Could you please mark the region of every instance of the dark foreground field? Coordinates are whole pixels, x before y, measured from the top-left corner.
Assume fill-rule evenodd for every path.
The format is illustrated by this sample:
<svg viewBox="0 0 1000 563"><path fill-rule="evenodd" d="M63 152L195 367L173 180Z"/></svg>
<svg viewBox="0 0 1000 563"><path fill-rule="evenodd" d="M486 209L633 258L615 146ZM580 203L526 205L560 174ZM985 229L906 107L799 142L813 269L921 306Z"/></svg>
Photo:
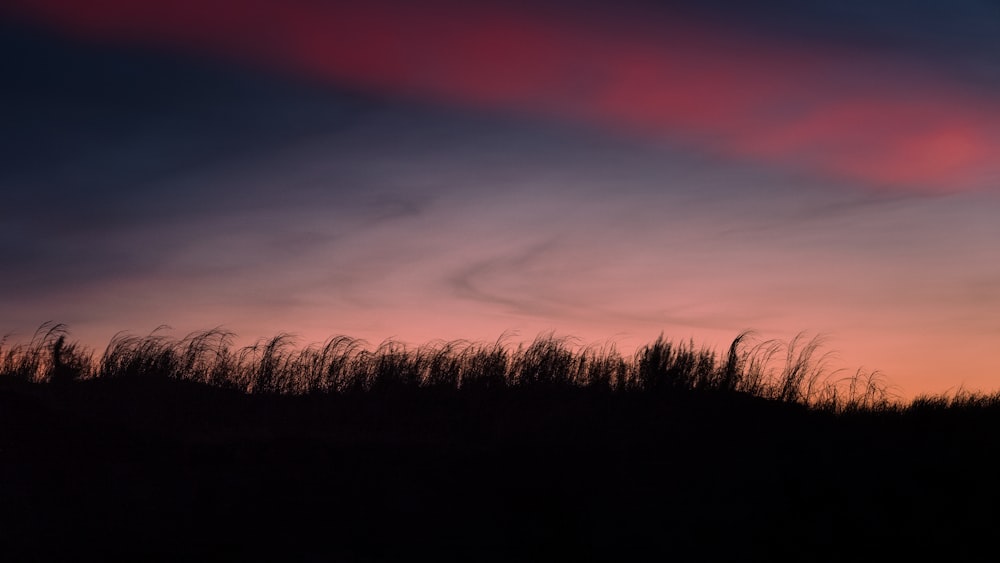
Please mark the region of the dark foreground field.
<svg viewBox="0 0 1000 563"><path fill-rule="evenodd" d="M5 561L365 561L460 560L467 561L876 560L918 556L956 560L996 560L998 550L1000 410L997 400L970 400L948 407L945 400L838 410L709 386L583 385L543 378L505 385L399 384L297 394L258 393L166 375L52 377L66 358L48 364L49 381L39 382L15 373L0 376L0 546Z"/></svg>

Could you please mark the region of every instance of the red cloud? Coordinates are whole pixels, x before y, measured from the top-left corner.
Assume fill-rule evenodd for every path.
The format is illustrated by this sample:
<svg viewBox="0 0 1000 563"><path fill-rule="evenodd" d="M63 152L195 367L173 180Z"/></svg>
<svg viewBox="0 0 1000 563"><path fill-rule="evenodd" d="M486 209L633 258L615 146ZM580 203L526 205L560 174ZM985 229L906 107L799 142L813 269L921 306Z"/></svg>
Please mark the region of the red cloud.
<svg viewBox="0 0 1000 563"><path fill-rule="evenodd" d="M186 0L135 2L127 0L11 0L11 9L84 36L105 40L167 44L174 47L240 57L370 91L588 122L627 131L659 136L717 154L886 188L948 191L983 188L1000 178L1000 104L933 75L886 60L866 61L856 52L777 42L693 22L661 21L654 25L622 17L608 26L592 17L558 18L551 12L493 4L373 1L361 2Z"/></svg>

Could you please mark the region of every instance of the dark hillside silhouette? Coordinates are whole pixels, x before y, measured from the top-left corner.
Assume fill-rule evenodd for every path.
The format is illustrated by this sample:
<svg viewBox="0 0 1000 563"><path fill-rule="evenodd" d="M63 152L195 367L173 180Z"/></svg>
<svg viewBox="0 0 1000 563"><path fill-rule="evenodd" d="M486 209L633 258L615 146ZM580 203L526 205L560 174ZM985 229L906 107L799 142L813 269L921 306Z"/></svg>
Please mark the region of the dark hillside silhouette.
<svg viewBox="0 0 1000 563"><path fill-rule="evenodd" d="M660 339L627 358L612 350L578 350L550 336L521 347L447 343L410 350L391 342L372 350L346 337L302 350L282 336L235 350L227 333L212 330L175 341L157 334L144 338L120 335L98 356L67 342L65 327L48 325L30 343L0 348L0 528L10 561L361 561L450 560L476 561L873 560L912 554L966 561L992 551L1000 489L996 479L1000 401L997 396L924 397L909 404L893 401L879 377L861 374L845 379L825 373L815 342L756 343L742 334L724 355Z"/></svg>

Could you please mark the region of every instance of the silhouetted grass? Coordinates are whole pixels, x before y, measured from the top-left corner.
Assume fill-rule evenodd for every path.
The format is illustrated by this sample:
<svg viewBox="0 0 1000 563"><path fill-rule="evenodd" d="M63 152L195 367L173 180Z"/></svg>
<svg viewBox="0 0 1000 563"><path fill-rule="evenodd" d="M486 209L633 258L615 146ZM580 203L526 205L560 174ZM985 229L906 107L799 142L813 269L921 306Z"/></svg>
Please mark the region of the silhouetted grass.
<svg viewBox="0 0 1000 563"><path fill-rule="evenodd" d="M1000 395L960 391L901 403L879 373L834 371L819 339L800 336L786 343L742 333L722 352L660 338L628 355L610 345L589 347L548 333L530 342L433 342L412 348L391 340L376 346L344 336L302 347L286 334L235 347L233 334L219 328L172 339L162 328L144 337L118 333L100 353L69 342L66 326L48 323L25 342L0 341L0 534L3 556L12 561L412 561L892 560L897 557L992 561L1000 464Z"/></svg>
<svg viewBox="0 0 1000 563"><path fill-rule="evenodd" d="M756 340L752 332L739 333L723 355L689 342L674 343L662 336L626 357L611 344L601 348L574 346L573 339L542 334L529 343L507 345L502 338L492 344L462 341L434 342L411 349L396 341L386 341L372 349L365 341L337 335L323 343L297 347L293 337L284 333L243 347L233 347L234 334L219 328L193 333L178 339L168 337L163 327L145 336L118 333L100 355L67 341L68 332L64 324L45 323L27 343L8 344L9 337L0 342L0 375L35 382L63 383L74 380L133 378L164 378L196 382L253 393L289 394L379 392L425 388L458 390L519 388L550 389L571 387L616 392L696 392L735 393L836 412L898 408L891 387L878 372L858 372L850 376L828 369L829 354L819 354L823 339L798 335L787 343Z"/></svg>

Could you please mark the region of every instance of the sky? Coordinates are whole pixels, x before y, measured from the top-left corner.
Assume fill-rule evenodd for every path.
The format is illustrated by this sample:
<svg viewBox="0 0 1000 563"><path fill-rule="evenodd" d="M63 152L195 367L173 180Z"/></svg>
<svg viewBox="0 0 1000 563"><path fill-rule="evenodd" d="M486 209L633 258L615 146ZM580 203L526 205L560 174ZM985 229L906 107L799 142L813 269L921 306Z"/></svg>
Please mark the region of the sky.
<svg viewBox="0 0 1000 563"><path fill-rule="evenodd" d="M305 344L344 334L378 343L389 337L416 345L436 339L530 340L544 331L577 338L580 345L614 343L626 353L660 335L722 349L743 329L786 341L801 332L825 336L832 369L880 371L907 397L921 393L1000 388L1000 45L1000 2L992 0L617 1L501 1L148 0L6 0L0 14L0 148L0 333L28 336L44 321L66 322L75 338L99 351L118 330L142 335L167 324L175 335L224 325L246 342L288 331Z"/></svg>

